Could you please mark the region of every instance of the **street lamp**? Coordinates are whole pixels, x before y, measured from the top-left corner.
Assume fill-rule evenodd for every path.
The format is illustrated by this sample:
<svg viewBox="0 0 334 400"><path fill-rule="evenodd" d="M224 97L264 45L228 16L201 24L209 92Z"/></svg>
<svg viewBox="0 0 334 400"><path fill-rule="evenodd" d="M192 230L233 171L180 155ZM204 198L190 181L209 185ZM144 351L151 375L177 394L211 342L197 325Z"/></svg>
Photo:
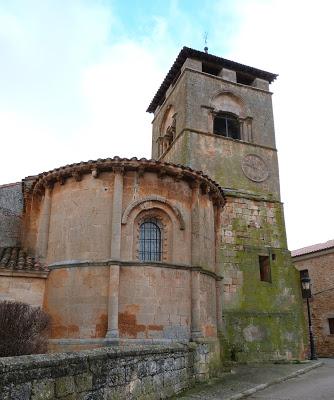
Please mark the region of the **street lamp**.
<svg viewBox="0 0 334 400"><path fill-rule="evenodd" d="M301 280L302 289L303 289L302 293L302 297L306 299L307 303L308 321L309 332L310 348L311 353L310 358L312 360L317 360L316 351L314 340L312 322L310 308L309 300L312 296L311 291L311 281L309 277L302 277Z"/></svg>

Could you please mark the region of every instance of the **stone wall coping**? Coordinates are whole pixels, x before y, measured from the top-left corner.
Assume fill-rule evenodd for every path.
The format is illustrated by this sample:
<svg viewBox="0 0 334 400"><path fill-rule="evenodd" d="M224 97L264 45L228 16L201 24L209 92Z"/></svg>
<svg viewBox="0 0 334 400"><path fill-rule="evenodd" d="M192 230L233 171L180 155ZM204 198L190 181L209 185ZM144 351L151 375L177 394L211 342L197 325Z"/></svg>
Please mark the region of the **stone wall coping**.
<svg viewBox="0 0 334 400"><path fill-rule="evenodd" d="M48 339L48 342L52 344L67 345L71 345L75 344L78 345L97 344L95 345L102 344L105 346L116 345L122 346L145 345L169 345L174 343L189 344L189 339L161 339L163 338L158 339L154 338L150 339L126 338L88 338L84 339L76 338L69 338L65 339Z"/></svg>
<svg viewBox="0 0 334 400"><path fill-rule="evenodd" d="M85 267L104 267L112 265L118 265L122 267L155 267L162 268L179 269L193 271L197 271L202 274L207 275L213 278L218 281L223 279L223 277L214 273L216 272L209 271L200 266L195 266L183 264L176 264L161 262L147 262L129 261L125 261L109 259L110 260L101 260L97 261L91 260L69 260L58 262L52 263L48 265L49 270L66 268Z"/></svg>
<svg viewBox="0 0 334 400"><path fill-rule="evenodd" d="M7 382L3 382L2 374L16 374L21 371L27 374L28 370L36 370L36 374L41 367L46 377L49 373L48 367L64 366L64 360L70 367L74 364L86 364L89 360L114 359L140 356L142 359L146 356L174 353L187 353L190 351L194 351L192 347L185 344L180 344L174 343L169 345L150 345L118 347L105 347L89 350L84 350L76 352L72 352L45 354L27 355L0 358L0 384L8 383L10 376L6 378ZM40 374L35 378L41 378Z"/></svg>

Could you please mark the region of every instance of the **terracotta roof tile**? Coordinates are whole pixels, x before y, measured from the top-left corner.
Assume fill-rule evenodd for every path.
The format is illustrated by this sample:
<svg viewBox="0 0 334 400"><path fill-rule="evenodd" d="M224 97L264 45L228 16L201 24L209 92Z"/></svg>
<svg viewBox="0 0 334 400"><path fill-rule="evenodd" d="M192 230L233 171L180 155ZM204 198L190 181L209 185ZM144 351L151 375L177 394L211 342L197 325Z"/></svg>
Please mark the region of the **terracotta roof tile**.
<svg viewBox="0 0 334 400"><path fill-rule="evenodd" d="M329 240L329 241L322 243L320 243L294 250L291 253L293 258L298 256L316 252L319 251L329 249L333 247L334 247L334 240Z"/></svg>
<svg viewBox="0 0 334 400"><path fill-rule="evenodd" d="M41 264L38 260L33 257L29 255L22 249L18 247L0 247L0 270L3 269L17 271L45 272L48 272L48 268L44 265Z"/></svg>
<svg viewBox="0 0 334 400"><path fill-rule="evenodd" d="M75 171L79 172L82 174L91 172L91 170L95 168L101 171L106 171L118 165L123 166L127 169L136 169L143 166L149 170L152 169L156 170L160 168L169 167L175 171L180 170L187 172L195 178L199 178L206 181L215 188L224 199L224 195L222 187L201 171L198 171L184 165L158 161L153 159L140 158L134 157L130 158L123 158L116 156L112 158L89 160L89 161L70 164L33 176L28 177L23 180L23 186L26 187L26 181L30 181L27 189L31 190L46 182L55 182L60 177L66 178L72 176Z"/></svg>

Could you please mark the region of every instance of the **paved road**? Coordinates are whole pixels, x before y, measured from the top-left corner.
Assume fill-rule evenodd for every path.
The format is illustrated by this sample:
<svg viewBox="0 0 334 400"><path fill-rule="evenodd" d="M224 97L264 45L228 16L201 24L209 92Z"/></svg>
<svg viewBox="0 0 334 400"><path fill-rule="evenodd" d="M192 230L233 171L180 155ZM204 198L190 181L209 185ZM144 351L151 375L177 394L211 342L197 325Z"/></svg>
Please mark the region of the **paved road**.
<svg viewBox="0 0 334 400"><path fill-rule="evenodd" d="M249 399L268 400L334 400L334 359L322 359L324 365L307 373L279 384L274 385L247 398Z"/></svg>

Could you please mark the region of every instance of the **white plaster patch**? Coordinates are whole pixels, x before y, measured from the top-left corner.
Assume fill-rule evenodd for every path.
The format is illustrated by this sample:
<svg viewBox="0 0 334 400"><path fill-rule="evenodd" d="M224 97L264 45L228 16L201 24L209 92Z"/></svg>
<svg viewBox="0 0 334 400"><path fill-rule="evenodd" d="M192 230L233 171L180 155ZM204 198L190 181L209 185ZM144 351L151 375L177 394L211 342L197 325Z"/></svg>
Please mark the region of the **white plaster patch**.
<svg viewBox="0 0 334 400"><path fill-rule="evenodd" d="M248 325L243 331L243 335L245 339L247 342L260 341L264 339L266 335L264 330L257 326L252 325Z"/></svg>

